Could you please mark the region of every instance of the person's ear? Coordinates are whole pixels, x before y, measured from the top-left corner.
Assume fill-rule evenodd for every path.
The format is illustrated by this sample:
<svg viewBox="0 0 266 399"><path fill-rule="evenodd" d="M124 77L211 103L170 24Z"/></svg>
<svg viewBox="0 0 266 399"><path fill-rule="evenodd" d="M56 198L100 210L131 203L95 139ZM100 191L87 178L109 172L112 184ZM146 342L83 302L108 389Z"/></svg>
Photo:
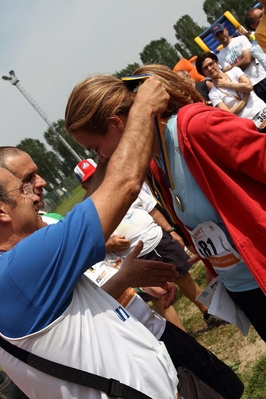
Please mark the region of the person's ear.
<svg viewBox="0 0 266 399"><path fill-rule="evenodd" d="M122 134L125 128L126 122L126 121L124 117L122 116L112 115L108 120L108 127L114 127L120 131Z"/></svg>
<svg viewBox="0 0 266 399"><path fill-rule="evenodd" d="M2 203L0 201L0 223L4 223L12 221L11 220L10 212L10 208L6 205L8 204Z"/></svg>

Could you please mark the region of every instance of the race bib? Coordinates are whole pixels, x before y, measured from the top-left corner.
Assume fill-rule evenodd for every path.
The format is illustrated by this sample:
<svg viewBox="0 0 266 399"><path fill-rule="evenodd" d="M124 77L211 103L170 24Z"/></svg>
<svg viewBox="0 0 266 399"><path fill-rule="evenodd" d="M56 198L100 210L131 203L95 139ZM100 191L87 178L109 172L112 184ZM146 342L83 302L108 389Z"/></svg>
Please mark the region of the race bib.
<svg viewBox="0 0 266 399"><path fill-rule="evenodd" d="M115 274L118 272L119 266L118 266L121 262L120 258L113 256L109 256L106 261L102 262L97 268L90 268L84 273L90 280L92 284L95 288L100 287L106 282ZM136 293L133 288L127 288L123 293L117 300L122 306L126 307L135 299Z"/></svg>
<svg viewBox="0 0 266 399"><path fill-rule="evenodd" d="M199 224L195 229L191 230L187 229L188 233L189 233L197 251L200 256L208 259L214 268L219 269L229 268L233 268L242 261L240 254L232 247L222 229L216 224L214 222L208 221L208 222Z"/></svg>
<svg viewBox="0 0 266 399"><path fill-rule="evenodd" d="M253 119L254 122L258 129L262 130L266 125L266 108L265 108L258 113L257 113Z"/></svg>

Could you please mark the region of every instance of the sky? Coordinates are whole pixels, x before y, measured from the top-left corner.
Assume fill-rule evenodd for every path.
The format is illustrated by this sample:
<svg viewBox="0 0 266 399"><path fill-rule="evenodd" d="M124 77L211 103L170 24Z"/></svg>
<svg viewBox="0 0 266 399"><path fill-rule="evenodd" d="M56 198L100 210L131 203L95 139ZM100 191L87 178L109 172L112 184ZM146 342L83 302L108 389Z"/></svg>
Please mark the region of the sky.
<svg viewBox="0 0 266 399"><path fill-rule="evenodd" d="M153 40L159 40L162 36L172 45L176 44L175 32L173 26L179 18L187 14L201 26L209 26L202 8L204 0L136 0L132 1L124 0L0 0L0 35L1 39L0 76L9 75L9 70L14 70L22 86L46 114L48 121L53 122L64 118L65 107L69 95L76 84L90 75L101 73L114 73L135 62L141 63L139 55L143 48ZM22 140L26 138L38 139L46 144L43 134L48 127L46 123L15 86L0 78L0 146L9 145L16 146Z"/></svg>

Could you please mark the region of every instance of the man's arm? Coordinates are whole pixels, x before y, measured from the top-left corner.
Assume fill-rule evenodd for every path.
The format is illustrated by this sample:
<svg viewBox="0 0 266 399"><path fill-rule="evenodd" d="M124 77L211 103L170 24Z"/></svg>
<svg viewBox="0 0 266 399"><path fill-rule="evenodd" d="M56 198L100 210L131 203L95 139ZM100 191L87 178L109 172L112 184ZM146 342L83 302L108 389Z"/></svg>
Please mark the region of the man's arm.
<svg viewBox="0 0 266 399"><path fill-rule="evenodd" d="M135 101L130 111L124 132L117 148L110 159L103 182L91 197L96 207L101 223L104 236L106 240L108 239L122 219L129 207L137 197L147 172L152 152L154 137L154 117L164 111L167 106L169 100L169 96L159 81L153 77L147 79L138 90Z"/></svg>
<svg viewBox="0 0 266 399"><path fill-rule="evenodd" d="M266 70L266 54L264 50L257 44L254 44L254 41L251 48L251 53L254 58L261 64L264 70Z"/></svg>
<svg viewBox="0 0 266 399"><path fill-rule="evenodd" d="M233 65L228 65L222 69L224 70L222 71L226 72L230 70L234 67L238 67L240 68L244 71L251 63L254 59L251 54L250 51L250 49L246 49L242 51L242 57L240 61L239 61Z"/></svg>
<svg viewBox="0 0 266 399"><path fill-rule="evenodd" d="M160 211L155 207L150 213L149 211L150 216L152 216L155 222L166 232L168 232L172 227L168 222ZM182 237L179 236L175 230L173 230L170 234L172 238L173 239L179 243L182 247L184 247L184 243Z"/></svg>
<svg viewBox="0 0 266 399"><path fill-rule="evenodd" d="M254 59L251 54L250 51L250 49L247 49L242 51L242 59L237 63L233 66L238 66L240 68L244 71L251 63Z"/></svg>

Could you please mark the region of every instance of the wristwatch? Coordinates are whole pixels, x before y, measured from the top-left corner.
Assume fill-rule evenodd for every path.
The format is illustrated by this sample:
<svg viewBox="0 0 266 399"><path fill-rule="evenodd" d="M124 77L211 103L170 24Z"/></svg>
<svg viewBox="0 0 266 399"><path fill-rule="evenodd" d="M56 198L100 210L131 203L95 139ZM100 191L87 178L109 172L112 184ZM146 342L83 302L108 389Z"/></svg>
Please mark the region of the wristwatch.
<svg viewBox="0 0 266 399"><path fill-rule="evenodd" d="M170 233L174 231L175 233L176 231L175 227L171 227L167 232L168 233Z"/></svg>

